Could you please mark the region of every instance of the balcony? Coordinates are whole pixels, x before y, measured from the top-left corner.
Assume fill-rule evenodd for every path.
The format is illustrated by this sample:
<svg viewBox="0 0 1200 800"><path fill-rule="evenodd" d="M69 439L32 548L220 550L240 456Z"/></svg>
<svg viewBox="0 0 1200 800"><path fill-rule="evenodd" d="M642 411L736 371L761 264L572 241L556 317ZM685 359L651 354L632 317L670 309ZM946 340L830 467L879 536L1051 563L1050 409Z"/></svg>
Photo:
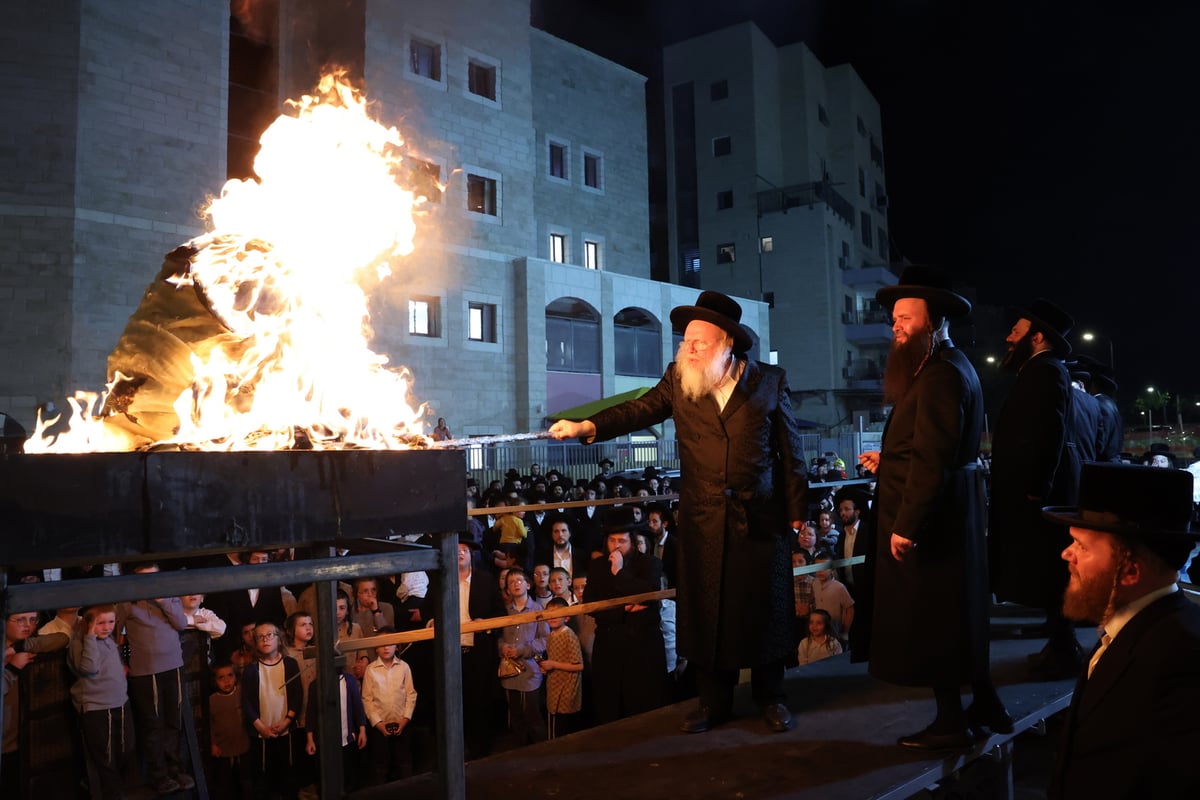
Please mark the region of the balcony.
<svg viewBox="0 0 1200 800"><path fill-rule="evenodd" d="M873 359L861 359L853 362L843 368L843 378L846 384L846 388L850 390L881 391L883 373L881 364Z"/></svg>
<svg viewBox="0 0 1200 800"><path fill-rule="evenodd" d="M885 345L890 343L892 336L890 313L883 309L874 309L866 312L843 312L842 321L845 326L845 335L848 342L861 346L870 345Z"/></svg>
<svg viewBox="0 0 1200 800"><path fill-rule="evenodd" d="M892 286L898 284L898 278L886 264L875 265L844 269L843 274L843 284L859 293L872 295L881 288Z"/></svg>
<svg viewBox="0 0 1200 800"><path fill-rule="evenodd" d="M810 207L818 203L824 203L838 216L852 228L855 226L855 213L853 205L838 193L828 181L818 181L761 191L757 196L758 216L768 213L780 212L785 213L791 208Z"/></svg>

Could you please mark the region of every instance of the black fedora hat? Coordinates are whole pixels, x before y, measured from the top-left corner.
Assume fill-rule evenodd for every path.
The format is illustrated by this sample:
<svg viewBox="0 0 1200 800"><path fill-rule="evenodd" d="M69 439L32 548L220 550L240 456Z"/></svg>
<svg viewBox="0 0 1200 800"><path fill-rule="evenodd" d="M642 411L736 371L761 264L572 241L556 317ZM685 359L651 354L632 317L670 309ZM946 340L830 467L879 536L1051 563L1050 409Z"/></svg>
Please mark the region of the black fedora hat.
<svg viewBox="0 0 1200 800"><path fill-rule="evenodd" d="M633 509L629 506L613 506L605 516L603 528L605 535L620 533L628 533L632 537L635 533L648 531L648 526L643 522L635 521Z"/></svg>
<svg viewBox="0 0 1200 800"><path fill-rule="evenodd" d="M1075 358L1075 363L1079 371L1086 374L1096 391L1106 394L1112 394L1117 390L1118 385L1110 367L1092 356L1085 354L1078 354ZM1076 371L1075 367L1069 367L1073 375Z"/></svg>
<svg viewBox="0 0 1200 800"><path fill-rule="evenodd" d="M670 311L670 320L675 331L683 333L690 322L698 320L710 323L720 328L733 338L733 351L740 354L749 350L753 343L750 336L740 323L742 312L741 306L730 297L716 291L704 290L697 299L695 305L678 306Z"/></svg>
<svg viewBox="0 0 1200 800"><path fill-rule="evenodd" d="M925 300L931 313L953 319L963 317L970 313L972 306L965 298L951 290L951 282L949 276L941 270L926 265L907 265L902 272L897 285L881 288L876 293L876 300L890 310L900 298L916 298Z"/></svg>
<svg viewBox="0 0 1200 800"><path fill-rule="evenodd" d="M1092 462L1084 464L1081 473L1078 507L1044 507L1043 513L1048 519L1070 526L1105 532L1141 542L1175 568L1181 568L1194 544L1200 537L1200 531L1191 527L1193 476L1188 471L1115 463Z"/></svg>
<svg viewBox="0 0 1200 800"><path fill-rule="evenodd" d="M1009 309L1017 319L1025 318L1030 321L1032 330L1043 333L1057 355L1064 356L1070 353L1072 349L1066 338L1074 324L1074 319L1064 310L1048 299L1038 298L1026 307Z"/></svg>

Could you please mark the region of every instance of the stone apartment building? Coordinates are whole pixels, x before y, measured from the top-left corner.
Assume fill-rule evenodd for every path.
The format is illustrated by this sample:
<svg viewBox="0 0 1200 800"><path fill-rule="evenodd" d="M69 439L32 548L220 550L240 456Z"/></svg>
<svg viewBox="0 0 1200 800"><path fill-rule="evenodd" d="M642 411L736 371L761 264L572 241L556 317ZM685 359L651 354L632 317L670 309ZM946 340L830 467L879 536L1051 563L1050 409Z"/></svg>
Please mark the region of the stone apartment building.
<svg viewBox="0 0 1200 800"><path fill-rule="evenodd" d="M168 251L203 231L197 211L228 177L245 177L257 135L292 98L312 87L322 64L339 63L362 80L377 119L401 129L416 166L444 187L419 225L413 253L394 264L395 274L372 296L373 347L414 373L413 393L460 436L538 430L552 412L654 382L675 350L667 314L672 306L694 301L697 289L650 281L644 77L530 26L528 0L300 2L253 6L254 16L233 16L223 3L79 0L67 15L38 3L6 8L0 43L11 56L0 65L5 131L0 158L0 407L31 428L36 408L79 389L102 389L106 356ZM766 303L743 300L746 321L770 348Z"/></svg>

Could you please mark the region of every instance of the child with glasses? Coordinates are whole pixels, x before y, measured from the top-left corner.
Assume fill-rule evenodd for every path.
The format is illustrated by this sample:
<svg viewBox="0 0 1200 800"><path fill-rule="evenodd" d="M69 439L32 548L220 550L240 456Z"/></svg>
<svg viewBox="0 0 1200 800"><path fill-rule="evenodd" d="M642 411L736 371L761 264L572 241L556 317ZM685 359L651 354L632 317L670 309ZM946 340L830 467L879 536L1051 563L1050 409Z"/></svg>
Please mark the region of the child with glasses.
<svg viewBox="0 0 1200 800"><path fill-rule="evenodd" d="M270 788L278 791L285 800L295 800L298 790L292 755L290 735L302 705L303 697L299 666L295 660L283 653L282 632L273 622L258 623L254 629L256 661L246 667L243 676L242 698L245 721L257 735L251 742L251 771L255 778L255 795L266 797Z"/></svg>

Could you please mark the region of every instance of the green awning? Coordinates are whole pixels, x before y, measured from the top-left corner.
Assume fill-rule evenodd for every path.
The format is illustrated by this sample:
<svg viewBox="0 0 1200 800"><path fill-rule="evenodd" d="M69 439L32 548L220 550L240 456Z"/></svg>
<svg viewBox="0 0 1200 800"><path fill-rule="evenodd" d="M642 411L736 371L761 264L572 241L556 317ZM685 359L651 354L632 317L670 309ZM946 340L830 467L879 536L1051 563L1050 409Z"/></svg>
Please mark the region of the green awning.
<svg viewBox="0 0 1200 800"><path fill-rule="evenodd" d="M571 408L550 414L547 418L557 420L562 419L574 421L582 421L605 409L619 404L628 400L640 398L652 388L647 386L620 393L609 397L596 400Z"/></svg>

